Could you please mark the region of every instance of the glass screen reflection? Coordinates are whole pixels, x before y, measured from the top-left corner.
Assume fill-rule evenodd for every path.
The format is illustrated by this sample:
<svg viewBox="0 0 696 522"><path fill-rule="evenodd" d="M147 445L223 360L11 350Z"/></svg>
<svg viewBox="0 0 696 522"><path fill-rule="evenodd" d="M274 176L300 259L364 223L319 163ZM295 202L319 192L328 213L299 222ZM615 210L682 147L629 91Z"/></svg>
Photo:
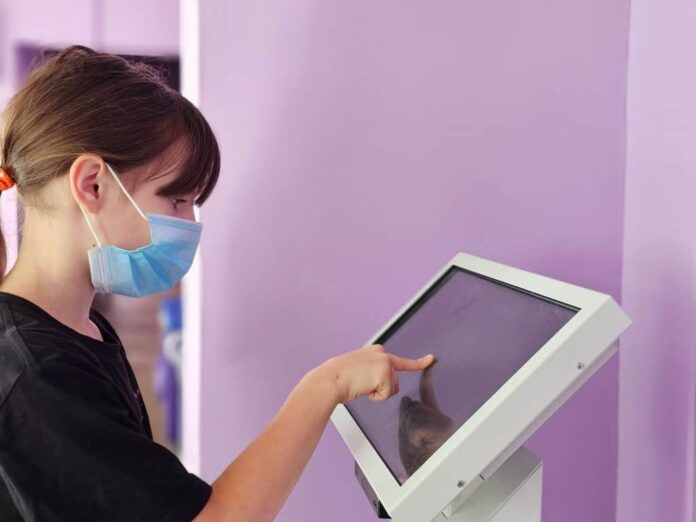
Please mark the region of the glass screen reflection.
<svg viewBox="0 0 696 522"><path fill-rule="evenodd" d="M454 266L413 306L374 343L384 345L388 352L405 357L417 358L431 352L437 360L421 373L400 372L400 392L386 401L374 402L364 396L349 403L346 407L401 485L520 368L577 313L577 309L486 278Z"/></svg>

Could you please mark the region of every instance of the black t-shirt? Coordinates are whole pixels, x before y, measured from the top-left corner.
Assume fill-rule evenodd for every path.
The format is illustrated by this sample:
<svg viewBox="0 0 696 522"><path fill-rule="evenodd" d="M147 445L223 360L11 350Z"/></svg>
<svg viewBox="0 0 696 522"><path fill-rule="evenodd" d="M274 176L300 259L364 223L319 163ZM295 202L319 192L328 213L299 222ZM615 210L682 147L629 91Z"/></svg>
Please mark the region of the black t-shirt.
<svg viewBox="0 0 696 522"><path fill-rule="evenodd" d="M91 310L90 317L102 333L102 342L73 330L30 301L0 290L0 520L5 522L22 520L36 522L63 521L190 521L202 510L212 491L211 485L186 470L175 454L153 440L148 416L134 375L119 338L109 322L96 310Z"/></svg>

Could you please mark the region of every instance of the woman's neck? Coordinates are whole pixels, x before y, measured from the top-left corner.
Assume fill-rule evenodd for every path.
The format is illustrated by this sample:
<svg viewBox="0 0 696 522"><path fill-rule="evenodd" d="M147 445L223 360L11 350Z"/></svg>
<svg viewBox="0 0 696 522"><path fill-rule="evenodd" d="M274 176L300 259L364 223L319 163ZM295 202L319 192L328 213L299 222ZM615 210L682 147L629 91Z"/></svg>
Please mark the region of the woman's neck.
<svg viewBox="0 0 696 522"><path fill-rule="evenodd" d="M89 270L86 253L72 255L68 255L76 250L65 241L65 235L58 238L25 233L16 262L0 285L0 291L18 295L34 303L65 325L83 334L103 341L99 328L89 319L89 312L96 292L90 281ZM58 244L59 239L63 240Z"/></svg>

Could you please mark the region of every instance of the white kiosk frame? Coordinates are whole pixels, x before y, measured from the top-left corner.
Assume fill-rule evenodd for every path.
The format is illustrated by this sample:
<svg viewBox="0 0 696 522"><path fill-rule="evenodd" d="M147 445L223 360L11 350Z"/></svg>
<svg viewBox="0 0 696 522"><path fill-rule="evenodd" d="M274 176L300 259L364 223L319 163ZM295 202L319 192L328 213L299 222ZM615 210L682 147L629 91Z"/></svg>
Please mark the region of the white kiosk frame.
<svg viewBox="0 0 696 522"><path fill-rule="evenodd" d="M502 284L575 307L580 310L506 382L419 468L401 486L397 481L345 406L339 403L330 418L350 450L369 487L391 518L400 522L423 522L452 520L471 522L513 520L519 521L540 520L541 462L520 445L617 350L615 341L630 324L630 320L611 296L460 252L448 263L365 344L372 344L453 267L459 267ZM506 518L505 513L515 506L526 511L513 518Z"/></svg>

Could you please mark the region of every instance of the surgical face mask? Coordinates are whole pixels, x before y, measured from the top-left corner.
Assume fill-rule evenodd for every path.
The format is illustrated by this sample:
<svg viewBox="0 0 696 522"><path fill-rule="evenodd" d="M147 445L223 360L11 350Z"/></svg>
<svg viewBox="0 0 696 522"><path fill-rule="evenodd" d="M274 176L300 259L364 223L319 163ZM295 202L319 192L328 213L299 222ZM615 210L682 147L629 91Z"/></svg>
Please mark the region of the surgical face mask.
<svg viewBox="0 0 696 522"><path fill-rule="evenodd" d="M118 294L136 297L145 296L171 288L184 276L191 266L200 238L202 226L200 222L158 214L144 214L123 185L123 183L108 163L106 165L119 186L144 220L149 223L151 240L149 244L134 250L128 250L112 245L102 245L83 207L79 205L98 247L88 250L89 265L92 283L97 292Z"/></svg>

